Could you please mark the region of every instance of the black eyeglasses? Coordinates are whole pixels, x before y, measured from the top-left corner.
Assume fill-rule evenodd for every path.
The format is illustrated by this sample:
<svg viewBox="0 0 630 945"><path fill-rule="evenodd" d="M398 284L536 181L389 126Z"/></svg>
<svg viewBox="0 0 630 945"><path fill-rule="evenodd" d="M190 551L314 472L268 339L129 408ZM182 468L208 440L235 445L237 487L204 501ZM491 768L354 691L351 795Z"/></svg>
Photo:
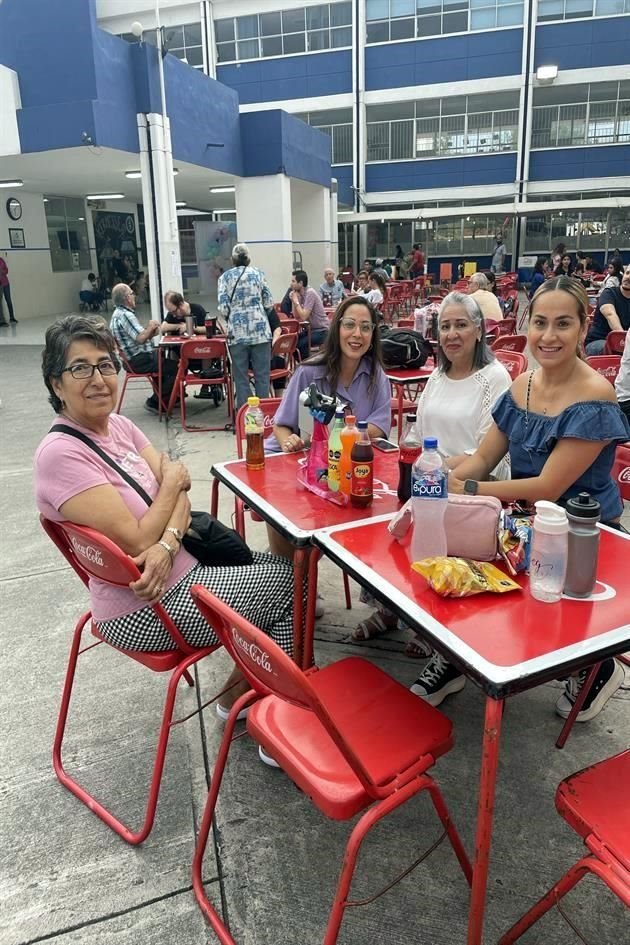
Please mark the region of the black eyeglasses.
<svg viewBox="0 0 630 945"><path fill-rule="evenodd" d="M111 360L103 360L97 364L81 363L74 364L67 368L63 369L61 373L69 372L74 379L88 379L93 377L95 371L98 370L102 377L113 376L119 373L120 367L119 363Z"/></svg>

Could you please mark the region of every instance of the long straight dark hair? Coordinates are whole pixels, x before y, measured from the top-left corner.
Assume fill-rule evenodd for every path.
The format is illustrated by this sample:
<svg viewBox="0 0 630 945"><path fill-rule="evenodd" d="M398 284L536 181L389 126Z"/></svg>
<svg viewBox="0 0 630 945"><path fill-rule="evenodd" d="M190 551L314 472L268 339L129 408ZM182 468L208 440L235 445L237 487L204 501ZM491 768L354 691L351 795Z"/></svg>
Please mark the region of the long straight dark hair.
<svg viewBox="0 0 630 945"><path fill-rule="evenodd" d="M378 326L379 321L377 311L363 296L352 296L344 300L336 310L326 340L320 352L308 359L305 364L319 365L326 364L328 369L326 376L332 391L336 391L341 369L342 357L340 342L340 324L350 306L359 305L365 308L370 317L373 327L372 342L368 353L371 359L369 386L370 391L374 388L378 375L383 369L381 342Z"/></svg>

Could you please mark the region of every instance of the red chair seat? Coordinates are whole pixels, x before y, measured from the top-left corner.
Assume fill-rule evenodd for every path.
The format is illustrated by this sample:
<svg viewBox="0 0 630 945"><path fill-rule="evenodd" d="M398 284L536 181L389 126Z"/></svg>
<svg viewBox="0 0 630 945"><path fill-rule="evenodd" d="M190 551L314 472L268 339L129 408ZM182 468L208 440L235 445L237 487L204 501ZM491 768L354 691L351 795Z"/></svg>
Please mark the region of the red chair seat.
<svg viewBox="0 0 630 945"><path fill-rule="evenodd" d="M446 717L403 687L373 664L359 657L349 657L309 675L310 682L324 706L334 716L336 725L375 783L382 786L422 757L437 758L452 747L452 725ZM290 777L313 801L324 814L333 819L344 820L353 816L373 801L315 713L289 703L275 696L268 696L251 707L247 721L248 731L281 766ZM359 690L366 694L361 702L356 695ZM348 680L352 680L350 700Z"/></svg>
<svg viewBox="0 0 630 945"><path fill-rule="evenodd" d="M178 666L181 661L181 653L176 649L154 652L138 651L130 650L115 646L107 641L99 632L94 623L91 623L91 632L93 636L119 652L152 670L159 673L169 671Z"/></svg>
<svg viewBox="0 0 630 945"><path fill-rule="evenodd" d="M556 806L558 811L575 831L586 840L592 834L630 871L630 749L619 754L587 768L571 776L560 784L556 796Z"/></svg>

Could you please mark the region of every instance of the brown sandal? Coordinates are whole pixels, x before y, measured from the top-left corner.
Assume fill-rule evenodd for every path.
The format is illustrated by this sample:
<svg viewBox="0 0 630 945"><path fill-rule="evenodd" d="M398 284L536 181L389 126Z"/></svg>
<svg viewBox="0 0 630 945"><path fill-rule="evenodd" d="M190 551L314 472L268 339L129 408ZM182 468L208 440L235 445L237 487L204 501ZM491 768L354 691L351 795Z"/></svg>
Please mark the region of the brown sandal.
<svg viewBox="0 0 630 945"><path fill-rule="evenodd" d="M359 623L351 633L351 639L355 642L364 642L382 636L392 630L396 629L397 619L393 615L389 617L389 623L381 611L376 610L367 618Z"/></svg>
<svg viewBox="0 0 630 945"><path fill-rule="evenodd" d="M430 656L433 651L432 646L421 638L419 637L415 637L406 643L404 650L406 656L413 659L424 659Z"/></svg>

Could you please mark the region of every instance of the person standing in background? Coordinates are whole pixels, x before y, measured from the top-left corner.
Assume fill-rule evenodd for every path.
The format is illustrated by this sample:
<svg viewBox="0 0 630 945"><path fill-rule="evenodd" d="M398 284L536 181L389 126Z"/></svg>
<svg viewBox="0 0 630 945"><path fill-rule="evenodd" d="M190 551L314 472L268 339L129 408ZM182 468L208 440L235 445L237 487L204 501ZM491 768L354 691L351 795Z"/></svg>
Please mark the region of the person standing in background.
<svg viewBox="0 0 630 945"><path fill-rule="evenodd" d="M7 308L9 313L10 322L17 325L17 319L15 318L11 295L10 283L8 273L8 267L5 259L0 255L0 326L7 326L8 324L5 319L2 298L6 301Z"/></svg>
<svg viewBox="0 0 630 945"><path fill-rule="evenodd" d="M413 254L409 273L411 278L417 278L424 275L425 265L425 257L420 243L413 243Z"/></svg>
<svg viewBox="0 0 630 945"><path fill-rule="evenodd" d="M501 273L504 269L504 263L507 252L501 233L496 235L496 243L491 262L491 270L495 273Z"/></svg>

